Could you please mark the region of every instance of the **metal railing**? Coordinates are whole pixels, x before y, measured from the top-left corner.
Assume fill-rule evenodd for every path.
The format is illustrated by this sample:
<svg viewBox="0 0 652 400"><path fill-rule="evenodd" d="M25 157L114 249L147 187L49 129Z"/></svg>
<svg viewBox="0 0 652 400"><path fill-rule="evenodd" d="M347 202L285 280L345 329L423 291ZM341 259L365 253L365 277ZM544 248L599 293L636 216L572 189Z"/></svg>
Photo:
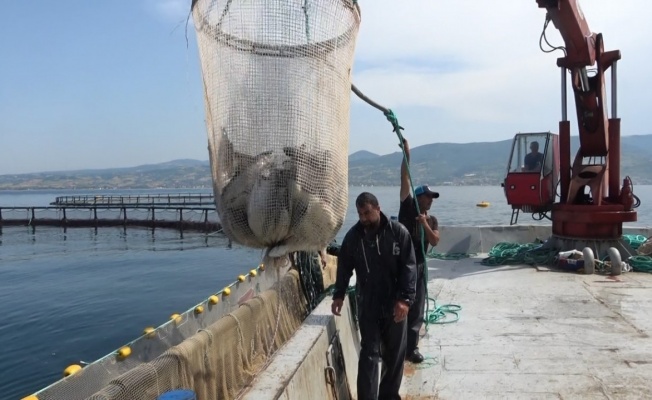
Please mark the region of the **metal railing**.
<svg viewBox="0 0 652 400"><path fill-rule="evenodd" d="M102 205L91 205L70 207L66 206L60 207L51 206L41 207L0 207L0 226L38 226L85 227L127 226L138 226L152 228L169 228L183 230L217 231L221 229L218 216L215 207L179 207L159 205L119 205L115 204L114 207L106 207Z"/></svg>
<svg viewBox="0 0 652 400"><path fill-rule="evenodd" d="M63 196L56 197L54 202L50 203L53 206L77 207L94 206L100 206L109 208L113 208L125 206L136 206L159 205L192 207L193 206L205 206L214 205L215 199L213 194L190 193L184 194L182 193L172 194L106 195L85 195Z"/></svg>

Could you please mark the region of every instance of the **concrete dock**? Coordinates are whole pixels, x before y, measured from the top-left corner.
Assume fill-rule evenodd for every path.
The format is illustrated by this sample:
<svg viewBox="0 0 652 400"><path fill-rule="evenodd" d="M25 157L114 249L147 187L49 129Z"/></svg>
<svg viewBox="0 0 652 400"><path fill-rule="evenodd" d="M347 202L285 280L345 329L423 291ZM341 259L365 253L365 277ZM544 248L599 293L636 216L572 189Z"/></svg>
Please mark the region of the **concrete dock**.
<svg viewBox="0 0 652 400"><path fill-rule="evenodd" d="M420 365L406 363L402 394L409 399L650 399L652 393L652 275L631 272L615 277L561 272L524 265L492 268L479 264L480 257L455 261L429 260L429 296L437 299L438 305L450 303L461 305L460 319L457 323L430 326L420 345L423 355L432 358Z"/></svg>

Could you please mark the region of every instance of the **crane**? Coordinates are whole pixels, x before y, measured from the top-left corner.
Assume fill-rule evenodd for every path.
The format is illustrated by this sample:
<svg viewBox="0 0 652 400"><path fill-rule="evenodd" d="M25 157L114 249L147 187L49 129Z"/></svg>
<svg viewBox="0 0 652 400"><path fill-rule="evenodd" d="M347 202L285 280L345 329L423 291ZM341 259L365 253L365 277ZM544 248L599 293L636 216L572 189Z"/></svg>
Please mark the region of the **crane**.
<svg viewBox="0 0 652 400"><path fill-rule="evenodd" d="M588 246L601 256L612 246L622 252L633 252L621 239L623 223L637 221L635 208L641 203L633 193L631 180L627 176L620 185L620 119L617 115L617 62L622 58L619 50L604 51L603 34L591 32L578 0L536 0L538 7L546 10L546 17L540 42L545 41L552 49L546 51L563 50L564 56L557 59L557 65L561 70L561 117L558 135L550 133L519 134L515 137L506 177L503 185L508 203L513 207L512 224L517 222L519 210L531 212L541 219L545 216L552 220L552 245L566 249L577 249ZM571 165L571 128L567 113L567 79L568 75L574 97L580 145ZM544 144L542 153L533 150L538 161L534 170L520 163L532 136L539 136ZM551 46L544 34L550 21L560 33L565 46ZM605 84L605 73L611 71L611 116L609 116ZM559 186L559 197L556 201L557 185Z"/></svg>

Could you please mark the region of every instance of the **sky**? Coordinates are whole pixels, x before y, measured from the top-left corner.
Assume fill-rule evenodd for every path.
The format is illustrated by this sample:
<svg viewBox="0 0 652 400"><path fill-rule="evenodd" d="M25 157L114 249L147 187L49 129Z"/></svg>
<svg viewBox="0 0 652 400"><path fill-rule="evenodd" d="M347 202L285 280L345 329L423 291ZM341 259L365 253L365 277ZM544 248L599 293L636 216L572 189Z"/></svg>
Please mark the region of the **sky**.
<svg viewBox="0 0 652 400"><path fill-rule="evenodd" d="M0 2L0 162L0 175L35 172L134 166L185 158L208 160L207 140L198 51L192 19L186 30L190 0L114 0L106 1L60 0L4 1ZM358 0L362 11L353 71L353 83L368 96L395 112L412 147L439 142L468 143L510 139L518 132L557 131L561 115L560 72L555 62L562 52L544 53L538 47L546 11L537 7L535 0L503 0L496 2L469 0ZM618 115L622 120L622 135L649 134L647 89L652 88L652 75L648 73L652 44L652 25L647 21L652 7L650 0L583 0L581 8L593 33L603 32L606 50L621 50L623 59L618 63ZM364 149L381 155L398 151L397 139L384 115L352 96L349 153ZM546 35L553 45L563 45L561 37L551 22ZM573 106L568 108L572 134L577 135ZM569 90L569 107L574 103Z"/></svg>

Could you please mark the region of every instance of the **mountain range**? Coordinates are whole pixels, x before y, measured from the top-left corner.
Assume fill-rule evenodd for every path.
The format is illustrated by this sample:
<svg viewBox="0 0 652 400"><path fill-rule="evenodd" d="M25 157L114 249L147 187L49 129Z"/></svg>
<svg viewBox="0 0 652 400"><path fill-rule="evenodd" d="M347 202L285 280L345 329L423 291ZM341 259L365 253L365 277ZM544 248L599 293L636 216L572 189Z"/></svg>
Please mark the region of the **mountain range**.
<svg viewBox="0 0 652 400"><path fill-rule="evenodd" d="M183 159L161 163L122 168L77 170L8 175L0 175L0 190L41 189L150 188L211 188L210 168L208 161ZM411 148L411 171L414 182L426 182L433 185L498 185L504 179L513 139L494 142L458 143L434 143ZM403 156L400 151L381 156L364 150L349 155L349 185L392 186L399 184L400 164ZM621 176L630 176L635 184L652 184L652 135L636 135L621 137ZM575 154L579 146L578 136L571 138L571 155Z"/></svg>

